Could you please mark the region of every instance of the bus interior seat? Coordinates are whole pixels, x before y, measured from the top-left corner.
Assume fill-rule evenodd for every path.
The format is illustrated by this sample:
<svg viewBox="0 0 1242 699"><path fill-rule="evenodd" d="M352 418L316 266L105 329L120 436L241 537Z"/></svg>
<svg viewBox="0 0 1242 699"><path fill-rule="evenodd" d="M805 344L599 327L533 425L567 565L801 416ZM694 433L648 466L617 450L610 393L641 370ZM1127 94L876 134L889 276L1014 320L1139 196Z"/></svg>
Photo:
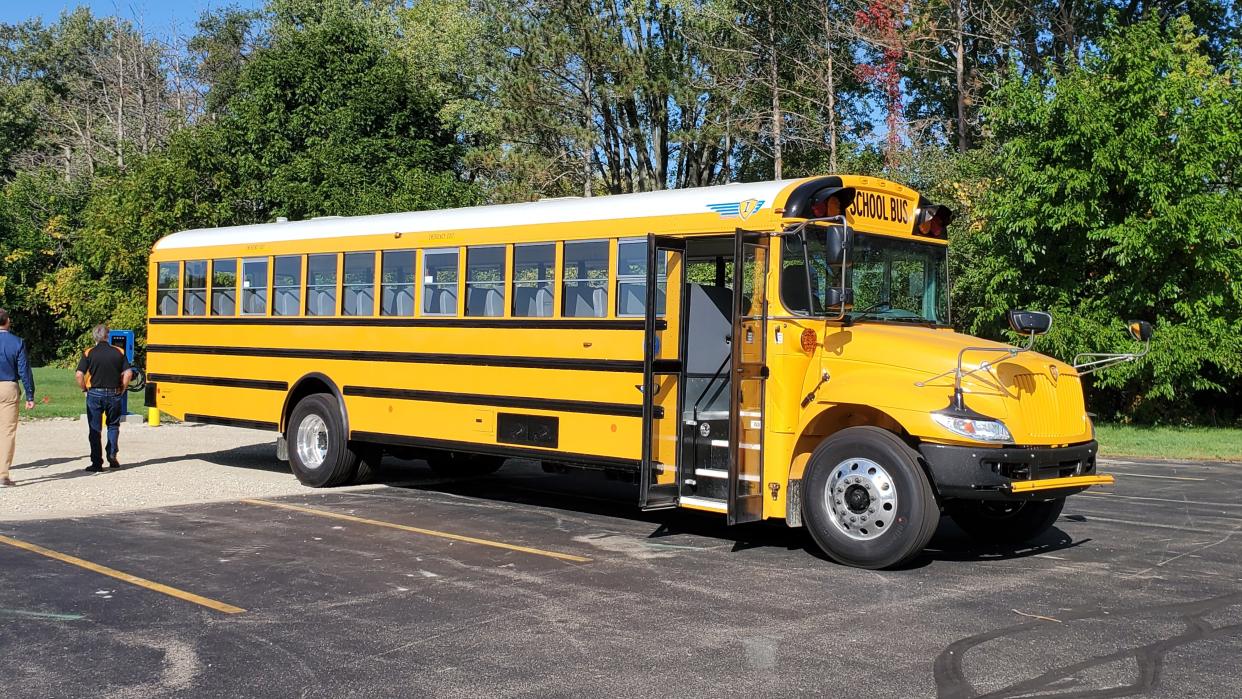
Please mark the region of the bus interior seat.
<svg viewBox="0 0 1242 699"><path fill-rule="evenodd" d="M442 315L455 315L457 311L457 298L455 290L451 290L438 288L428 288L426 291L424 312L431 314Z"/></svg>
<svg viewBox="0 0 1242 699"><path fill-rule="evenodd" d="M373 291L369 288L361 288L357 289L347 288L345 292L344 308L348 310L346 314L359 315L370 315L373 308Z"/></svg>
<svg viewBox="0 0 1242 699"><path fill-rule="evenodd" d="M308 315L325 316L335 315L335 295L333 291L317 289L309 292L312 295L308 299Z"/></svg>
<svg viewBox="0 0 1242 699"><path fill-rule="evenodd" d="M493 287L470 287L468 291L466 316L498 317L503 315L503 294Z"/></svg>
<svg viewBox="0 0 1242 699"><path fill-rule="evenodd" d="M645 314L646 294L646 284L628 283L623 285L620 291L620 306L618 310L619 315L641 316ZM656 288L656 308L665 308L665 289Z"/></svg>
<svg viewBox="0 0 1242 699"><path fill-rule="evenodd" d="M175 295L167 295L160 299L158 314L161 315L176 315L178 310L177 305L177 300Z"/></svg>
<svg viewBox="0 0 1242 699"><path fill-rule="evenodd" d="M708 411L727 411L729 407L729 392L731 364L732 310L733 292L728 288L691 283L687 285L688 314L686 360L686 394L689 400L688 409L696 413Z"/></svg>
<svg viewBox="0 0 1242 699"><path fill-rule="evenodd" d="M807 287L806 265L795 264L784 267L781 271L781 297L789 310L805 313L812 313L810 291ZM812 288L818 288L818 277L813 270L810 275ZM814 298L815 306L814 312L822 312L822 300Z"/></svg>
<svg viewBox="0 0 1242 699"><path fill-rule="evenodd" d="M204 315L206 312L206 296L205 291L191 291L187 290L185 294L185 315Z"/></svg>
<svg viewBox="0 0 1242 699"><path fill-rule="evenodd" d="M606 293L603 289L593 288L579 284L565 287L566 299L566 316L573 317L605 317L607 310Z"/></svg>
<svg viewBox="0 0 1242 699"><path fill-rule="evenodd" d="M297 292L284 289L276 289L273 308L273 314L285 316L297 315L299 311L299 300Z"/></svg>
<svg viewBox="0 0 1242 699"><path fill-rule="evenodd" d="M212 313L215 315L235 315L236 311L234 293L231 291L218 291L213 292L212 305Z"/></svg>
<svg viewBox="0 0 1242 699"><path fill-rule="evenodd" d="M391 287L384 286L382 297L384 315L407 316L413 316L413 293L409 287L403 287L395 290Z"/></svg>
<svg viewBox="0 0 1242 699"><path fill-rule="evenodd" d="M524 317L551 317L553 313L553 299L551 291L543 286L537 287L521 286L515 288L515 307L516 315Z"/></svg>

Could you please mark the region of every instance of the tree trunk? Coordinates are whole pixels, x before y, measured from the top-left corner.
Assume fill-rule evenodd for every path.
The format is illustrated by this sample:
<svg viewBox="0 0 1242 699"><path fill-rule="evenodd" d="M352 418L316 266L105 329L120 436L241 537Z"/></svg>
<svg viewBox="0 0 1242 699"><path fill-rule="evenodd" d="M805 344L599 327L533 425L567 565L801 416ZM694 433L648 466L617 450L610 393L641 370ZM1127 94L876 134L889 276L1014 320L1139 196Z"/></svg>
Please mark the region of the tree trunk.
<svg viewBox="0 0 1242 699"><path fill-rule="evenodd" d="M831 12L824 11L824 34L827 39L826 65L827 75L827 112L829 143L829 168L832 173L838 172L838 144L837 121L835 98L835 83L833 50L834 46L832 39Z"/></svg>
<svg viewBox="0 0 1242 699"><path fill-rule="evenodd" d="M959 153L964 153L970 148L968 130L966 70L965 65L965 15L963 4L960 0L954 3L955 25L954 48L955 56L956 102L956 116Z"/></svg>
<svg viewBox="0 0 1242 699"><path fill-rule="evenodd" d="M782 108L780 98L779 66L776 45L775 10L770 4L767 11L768 27L768 37L769 77L771 93L771 133L773 144L773 169L774 179L782 179L783 162L782 143Z"/></svg>

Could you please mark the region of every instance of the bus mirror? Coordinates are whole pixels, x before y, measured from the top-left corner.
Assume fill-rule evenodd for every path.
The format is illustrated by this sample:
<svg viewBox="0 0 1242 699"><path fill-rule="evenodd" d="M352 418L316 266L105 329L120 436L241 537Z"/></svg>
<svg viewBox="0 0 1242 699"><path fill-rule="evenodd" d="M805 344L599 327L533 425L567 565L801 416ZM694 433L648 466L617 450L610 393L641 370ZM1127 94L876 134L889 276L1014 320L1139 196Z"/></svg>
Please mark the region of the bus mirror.
<svg viewBox="0 0 1242 699"><path fill-rule="evenodd" d="M1149 341L1153 333L1153 327L1148 321L1132 320L1128 322L1128 328L1130 333L1135 340L1145 343Z"/></svg>
<svg viewBox="0 0 1242 699"><path fill-rule="evenodd" d="M844 226L835 225L825 227L825 257L829 264L840 264L843 259L844 254L851 242L851 233L848 227Z"/></svg>
<svg viewBox="0 0 1242 699"><path fill-rule="evenodd" d="M1048 332L1052 324L1052 316L1045 312L1022 310L1010 310L1007 315L1010 328L1015 332L1024 335L1041 335Z"/></svg>
<svg viewBox="0 0 1242 699"><path fill-rule="evenodd" d="M853 288L830 287L826 291L826 304L828 308L840 308L843 313L846 307L852 306L854 302L854 292Z"/></svg>

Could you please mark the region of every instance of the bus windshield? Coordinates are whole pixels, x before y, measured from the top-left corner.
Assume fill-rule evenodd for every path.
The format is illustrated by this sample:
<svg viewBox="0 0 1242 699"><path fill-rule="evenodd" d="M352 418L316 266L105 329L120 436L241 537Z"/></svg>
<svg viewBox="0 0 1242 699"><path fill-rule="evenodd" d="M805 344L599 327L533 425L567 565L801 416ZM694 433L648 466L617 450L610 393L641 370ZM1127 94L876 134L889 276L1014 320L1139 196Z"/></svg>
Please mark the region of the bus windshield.
<svg viewBox="0 0 1242 699"><path fill-rule="evenodd" d="M854 291L854 305L846 315L853 321L863 320L884 322L948 324L947 248L941 245L857 232L850 253L848 279ZM802 244L796 235L784 237L782 295L787 308L794 312L812 315L824 315L832 310L826 308L827 289L839 283L839 265L831 265L825 256L824 237L808 229L808 258L803 257ZM810 260L811 299L808 305L805 261Z"/></svg>

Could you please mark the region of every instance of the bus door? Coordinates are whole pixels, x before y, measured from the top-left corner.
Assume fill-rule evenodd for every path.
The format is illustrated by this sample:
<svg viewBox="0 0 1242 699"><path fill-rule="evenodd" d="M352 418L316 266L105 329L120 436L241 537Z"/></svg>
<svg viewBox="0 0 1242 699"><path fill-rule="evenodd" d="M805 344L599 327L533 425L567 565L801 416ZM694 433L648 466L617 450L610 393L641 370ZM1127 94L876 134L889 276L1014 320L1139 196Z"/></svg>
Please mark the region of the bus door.
<svg viewBox="0 0 1242 699"><path fill-rule="evenodd" d="M766 322L768 306L766 295L768 270L769 234L738 230L735 238L733 291L732 386L730 405L728 524L735 524L762 519L762 473L765 383L768 376L766 361Z"/></svg>
<svg viewBox="0 0 1242 699"><path fill-rule="evenodd" d="M683 388L684 348L685 328L682 310L685 280L685 241L681 239L649 235L647 243L642 401L642 457L640 479L640 506L646 510L670 508L677 505L681 476L680 461L681 455L679 430Z"/></svg>

